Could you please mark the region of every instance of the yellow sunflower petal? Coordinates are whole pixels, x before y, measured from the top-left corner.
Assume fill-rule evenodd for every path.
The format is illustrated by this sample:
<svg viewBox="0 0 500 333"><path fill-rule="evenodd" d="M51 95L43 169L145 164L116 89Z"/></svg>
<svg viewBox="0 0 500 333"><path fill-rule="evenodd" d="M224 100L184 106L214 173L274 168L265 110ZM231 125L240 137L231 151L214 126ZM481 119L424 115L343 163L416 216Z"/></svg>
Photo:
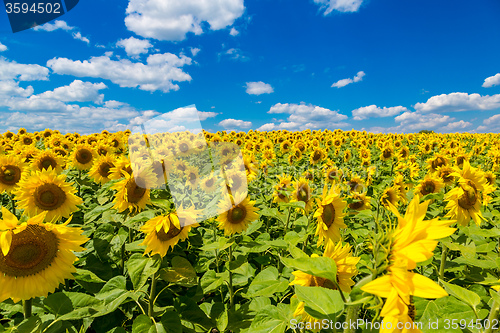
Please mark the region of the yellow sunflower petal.
<svg viewBox="0 0 500 333"><path fill-rule="evenodd" d="M433 281L426 277L419 274L409 272L407 277L411 280L413 292L414 296L425 298L438 298L448 296L448 293L441 287Z"/></svg>
<svg viewBox="0 0 500 333"><path fill-rule="evenodd" d="M9 254L11 244L12 242L12 233L9 229L8 231L2 232L0 234L0 247L4 256L7 256L8 252Z"/></svg>

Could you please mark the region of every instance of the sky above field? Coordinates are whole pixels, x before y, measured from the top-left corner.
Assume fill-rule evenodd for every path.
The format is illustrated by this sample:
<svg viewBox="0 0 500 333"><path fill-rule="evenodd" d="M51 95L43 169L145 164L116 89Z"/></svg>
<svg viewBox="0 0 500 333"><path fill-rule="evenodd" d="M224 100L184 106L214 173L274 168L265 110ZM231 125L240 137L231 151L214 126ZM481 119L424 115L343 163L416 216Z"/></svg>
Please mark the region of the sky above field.
<svg viewBox="0 0 500 333"><path fill-rule="evenodd" d="M13 34L2 4L0 14L0 132L24 127L31 131L53 128L65 132L86 133L123 130L147 122L157 124L166 114L180 123L196 106L203 128L209 131L335 129L401 133L417 132L424 129L439 132L500 132L500 1L424 0L218 0L82 0L73 10L52 22Z"/></svg>

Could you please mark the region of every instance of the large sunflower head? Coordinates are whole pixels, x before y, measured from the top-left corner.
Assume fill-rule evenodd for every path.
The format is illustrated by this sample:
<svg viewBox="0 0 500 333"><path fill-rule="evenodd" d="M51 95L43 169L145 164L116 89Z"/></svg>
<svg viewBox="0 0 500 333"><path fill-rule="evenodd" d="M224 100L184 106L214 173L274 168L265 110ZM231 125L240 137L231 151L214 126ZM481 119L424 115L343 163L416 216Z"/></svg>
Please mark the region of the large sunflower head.
<svg viewBox="0 0 500 333"><path fill-rule="evenodd" d="M185 210L181 209L177 212L172 212L164 216L158 216L148 221L140 230L147 235L141 245L146 245L145 253L158 254L163 258L171 247L172 248L180 241L186 239L191 228L196 226L197 211L192 207Z"/></svg>
<svg viewBox="0 0 500 333"><path fill-rule="evenodd" d="M445 185L450 185L454 182L455 178L456 177L452 174L456 171L455 170L454 168L448 165L446 166L438 167L436 170L436 175L442 180Z"/></svg>
<svg viewBox="0 0 500 333"><path fill-rule="evenodd" d="M424 196L432 193L436 193L440 192L443 188L444 184L440 178L436 177L435 178L432 174L428 174L420 183L416 188L415 191L418 195Z"/></svg>
<svg viewBox="0 0 500 333"><path fill-rule="evenodd" d="M97 155L94 148L89 144L79 144L74 147L72 152L70 156L70 160L73 166L80 170L89 170L91 167Z"/></svg>
<svg viewBox="0 0 500 333"><path fill-rule="evenodd" d="M35 171L21 180L18 187L14 192L18 201L18 208L25 209L24 214L30 216L34 216L47 211L46 219L50 221L56 221L64 217L68 218L70 214L78 210L77 205L82 204L82 199L75 195L76 191L72 184L66 182L66 175L62 174L57 174L50 166L48 170Z"/></svg>
<svg viewBox="0 0 500 333"><path fill-rule="evenodd" d="M390 203L391 204L395 206L398 206L400 202L400 192L398 186L392 186L392 187L385 189L382 195L380 200L383 205L387 207Z"/></svg>
<svg viewBox="0 0 500 333"><path fill-rule="evenodd" d="M223 229L226 236L242 232L248 228L249 223L259 218L258 212L258 208L254 207L256 201L251 201L249 197L244 193L236 193L233 195L229 195L229 200L223 200L219 202L218 207L219 215L217 218L218 225L220 229Z"/></svg>
<svg viewBox="0 0 500 333"><path fill-rule="evenodd" d="M115 167L115 158L110 154L108 155L102 155L98 157L98 158L92 166L89 172L90 178L95 182L99 184L104 184L111 180L110 177L112 168Z"/></svg>
<svg viewBox="0 0 500 333"><path fill-rule="evenodd" d="M273 202L285 202L285 203L289 202L289 195L288 191L291 187L292 183L291 178L293 177L285 175L281 175L279 178L279 183L275 186L275 190L273 194Z"/></svg>
<svg viewBox="0 0 500 333"><path fill-rule="evenodd" d="M116 208L120 213L128 209L131 213L139 212L145 209L147 204L150 202L150 186L156 183L156 178L150 168L138 168L131 174L125 174L125 178L112 186L111 188L117 191L113 202L116 204L112 208Z"/></svg>
<svg viewBox="0 0 500 333"><path fill-rule="evenodd" d="M43 223L46 211L31 218L26 222L19 224L17 218L2 206L3 220L0 220L0 277L0 302L10 298L15 302L26 300L36 297L46 296L55 291L64 280L73 278L72 273L76 271L73 264L77 259L73 252L82 251L82 246L88 239L82 235L82 229L67 226L71 219L63 224Z"/></svg>
<svg viewBox="0 0 500 333"><path fill-rule="evenodd" d="M345 214L343 212L346 206L346 202L341 197L337 190L332 186L329 191L325 185L323 192L322 199L318 199L318 208L314 214L314 217L317 218L317 222L316 235L318 235L318 246L324 242L330 240L335 242L341 240L340 229L346 227L343 220Z"/></svg>
<svg viewBox="0 0 500 333"><path fill-rule="evenodd" d="M15 155L2 155L0 158L0 194L4 192L10 193L18 186L21 179L23 175L26 171L26 165L21 158Z"/></svg>
<svg viewBox="0 0 500 333"><path fill-rule="evenodd" d="M372 208L370 203L371 197L367 196L366 193L354 193L349 197L353 200L348 205L349 208L356 211L360 211Z"/></svg>
<svg viewBox="0 0 500 333"><path fill-rule="evenodd" d="M38 171L46 170L50 168L56 171L57 174L61 173L66 164L66 163L63 157L57 154L51 150L44 150L46 151L41 151L32 159L31 164L31 169Z"/></svg>
<svg viewBox="0 0 500 333"><path fill-rule="evenodd" d="M448 201L445 209L450 211L445 216L458 221L457 223L464 226L468 224L471 218L478 226L484 218L481 212L481 208L482 202L481 195L476 186L475 182L471 180L467 180L462 178L459 182L459 186L449 191L444 199Z"/></svg>
<svg viewBox="0 0 500 333"><path fill-rule="evenodd" d="M446 166L449 164L448 159L447 157L442 154L435 154L433 157L428 159L427 161L430 172L434 172L440 167Z"/></svg>
<svg viewBox="0 0 500 333"><path fill-rule="evenodd" d="M327 156L325 151L324 150L324 149L317 147L316 146L312 152L311 151L309 162L310 160L310 164L315 165L319 163Z"/></svg>
<svg viewBox="0 0 500 333"><path fill-rule="evenodd" d="M115 166L110 169L110 174L108 178L112 179L113 180L119 179L131 174L133 172L130 160L125 156L119 156L115 161L114 165Z"/></svg>
<svg viewBox="0 0 500 333"><path fill-rule="evenodd" d="M294 185L294 190L292 193L292 200L290 201L294 202L301 201L305 203L305 209L307 214L310 210L311 210L313 205L312 194L312 190L309 184L309 181L305 178L300 178L300 179L294 182L293 187Z"/></svg>

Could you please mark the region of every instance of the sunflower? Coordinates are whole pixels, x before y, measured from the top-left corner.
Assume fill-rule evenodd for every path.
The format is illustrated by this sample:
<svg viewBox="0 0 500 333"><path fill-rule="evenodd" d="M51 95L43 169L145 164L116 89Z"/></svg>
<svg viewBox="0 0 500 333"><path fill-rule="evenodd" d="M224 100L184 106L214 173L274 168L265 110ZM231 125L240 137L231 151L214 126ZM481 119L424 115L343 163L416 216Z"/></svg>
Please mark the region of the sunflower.
<svg viewBox="0 0 500 333"><path fill-rule="evenodd" d="M353 175L350 179L350 180L345 183L348 185L348 186L351 193L356 192L364 192L365 188L365 185L362 179L357 175Z"/></svg>
<svg viewBox="0 0 500 333"><path fill-rule="evenodd" d="M384 161L386 161L390 159L394 156L394 152L391 146L385 146L382 151L380 155L380 159Z"/></svg>
<svg viewBox="0 0 500 333"><path fill-rule="evenodd" d="M217 218L217 222L219 222L219 228L224 230L224 234L227 236L237 233L242 232L248 228L249 223L259 218L258 208L254 207L256 201L251 201L249 197L244 193L237 193L233 195L229 195L229 200L223 200L219 202L218 207L219 215Z"/></svg>
<svg viewBox="0 0 500 333"><path fill-rule="evenodd" d="M214 174L212 172L211 174L205 177L200 180L200 187L207 193L211 193L216 189L217 185L216 178Z"/></svg>
<svg viewBox="0 0 500 333"><path fill-rule="evenodd" d="M188 166L185 171L184 177L185 176L186 177L186 181L185 185L193 189L195 189L198 185L200 176L199 175L198 170L196 167L192 166Z"/></svg>
<svg viewBox="0 0 500 333"><path fill-rule="evenodd" d="M311 165L315 165L319 163L327 156L326 152L322 148L316 147L312 152L310 155L309 161Z"/></svg>
<svg viewBox="0 0 500 333"><path fill-rule="evenodd" d="M380 200L381 202L384 206L389 206L387 205L391 204L395 206L398 206L401 199L400 194L399 186L392 186L392 187L385 189L382 195Z"/></svg>
<svg viewBox="0 0 500 333"><path fill-rule="evenodd" d="M99 184L104 184L110 181L111 170L115 165L115 159L110 155L102 155L98 157L98 158L92 166L89 172L90 178L95 182Z"/></svg>
<svg viewBox="0 0 500 333"><path fill-rule="evenodd" d="M388 249L387 258L389 264L386 269L386 274L363 286L361 290L387 299L382 310L381 315L385 320L393 323L393 329L400 322L406 323L415 320L409 314L409 309L414 310L414 306L411 300L413 296L428 298L440 298L448 295L441 287L428 278L410 271L416 268L416 264L428 260L433 256L433 252L438 243L437 240L451 235L456 229L448 227L456 221L437 220L439 219L424 220L430 201L420 202L416 195L410 203L403 218L395 206L389 204L389 209L398 219L398 226L386 235L388 243L383 246Z"/></svg>
<svg viewBox="0 0 500 333"><path fill-rule="evenodd" d="M308 181L306 178L301 177L301 178L293 183L294 191L292 192L292 196L291 201L294 202L303 201L305 204L305 210L307 214L312 208L313 204L312 195L312 191Z"/></svg>
<svg viewBox="0 0 500 333"><path fill-rule="evenodd" d="M230 194L239 193L247 193L248 189L247 186L247 181L246 177L244 173L239 171L230 171L225 174L226 180L226 185L227 189Z"/></svg>
<svg viewBox="0 0 500 333"><path fill-rule="evenodd" d="M31 217L39 214L45 211L47 212L46 219L50 221L55 221L59 220L63 217L68 218L70 214L78 210L77 206L83 202L81 198L75 195L76 190L72 185L74 183L67 183L65 174L57 174L50 166L47 170L35 171L29 175L21 179L19 186L14 192L18 201L18 207L25 210L23 213Z"/></svg>
<svg viewBox="0 0 500 333"><path fill-rule="evenodd" d="M481 213L482 200L474 182L470 180L461 179L459 186L449 191L444 199L447 203L445 210L450 210L446 215L446 217L457 220L457 223L464 226L468 224L471 218L478 225L480 225L482 219L484 219Z"/></svg>
<svg viewBox="0 0 500 333"><path fill-rule="evenodd" d="M292 176L291 176L282 175L278 177L279 181L279 183L275 186L275 190L273 193L273 202L279 203L282 202L286 203L289 202L289 193L286 191L291 188L292 183L291 178L292 180Z"/></svg>
<svg viewBox="0 0 500 333"><path fill-rule="evenodd" d="M325 180L329 183L332 183L336 181L340 181L340 178L341 180L343 174L342 171L335 166L330 166L332 167L325 168L324 175Z"/></svg>
<svg viewBox="0 0 500 333"><path fill-rule="evenodd" d="M43 223L46 212L36 215L20 225L16 217L2 206L3 220L0 220L0 302L10 298L15 302L43 296L47 297L48 293L52 293L66 279L73 279L72 273L76 271L73 264L77 259L73 252L78 252L84 250L80 245L84 244L88 239L82 235L82 229L68 227L71 218L63 224Z"/></svg>
<svg viewBox="0 0 500 333"><path fill-rule="evenodd" d="M348 207L353 210L358 211L366 210L371 208L371 204L370 203L371 197L367 196L366 193L353 193L350 197L352 200L352 202L348 204Z"/></svg>
<svg viewBox="0 0 500 333"><path fill-rule="evenodd" d="M336 281L332 281L325 278L314 276L301 271L293 271L294 279L289 285L299 285L303 286L316 287L316 286L335 290L339 289L343 292L349 293L354 283L352 279L358 272L356 266L360 259L359 257L353 257L351 251L351 246L348 244L344 245L340 242L334 243L329 241L322 256L331 258L335 261L337 269L337 277ZM296 317L300 316L303 322L311 323L314 328L314 322L318 322L322 321L311 316L305 312L305 303L300 301L293 315ZM311 258L320 257L317 255L312 253Z"/></svg>
<svg viewBox="0 0 500 333"><path fill-rule="evenodd" d="M191 228L198 225L196 221L197 213L194 206L188 209L182 209L182 207L176 212L172 212L164 216L158 216L149 220L141 227L141 231L146 234L144 241L139 245L146 245L145 254L151 253L151 255L158 254L163 258L171 247L172 248L180 241L186 239Z"/></svg>
<svg viewBox="0 0 500 333"><path fill-rule="evenodd" d="M253 155L243 155L243 163L245 168L247 179L249 183L255 179L257 178L258 170L258 164L254 159Z"/></svg>
<svg viewBox="0 0 500 333"><path fill-rule="evenodd" d="M431 174L427 174L425 177L415 189L415 193L419 195L424 196L433 193L437 193L441 191L444 187L444 184L440 178L435 177Z"/></svg>
<svg viewBox="0 0 500 333"><path fill-rule="evenodd" d="M71 153L69 158L73 166L80 170L89 170L91 167L96 157L95 151L93 147L87 144L77 144L73 149Z"/></svg>
<svg viewBox="0 0 500 333"><path fill-rule="evenodd" d="M112 207L118 210L118 212L122 212L128 209L130 213L139 212L145 209L146 205L150 202L150 186L155 183L155 177L150 168L138 168L131 174L125 173L125 178L112 186L111 189L117 190L117 192L113 201L116 204Z"/></svg>
<svg viewBox="0 0 500 333"><path fill-rule="evenodd" d="M454 182L455 178L456 177L452 175L455 171L455 169L449 166L441 166L436 169L436 175L442 180L445 185L450 185Z"/></svg>
<svg viewBox="0 0 500 333"><path fill-rule="evenodd" d="M427 166L430 170L430 172L434 172L440 167L446 166L449 164L448 159L445 155L441 154L435 154L433 157L428 159L427 162L428 166Z"/></svg>
<svg viewBox="0 0 500 333"><path fill-rule="evenodd" d="M18 185L25 171L26 165L19 156L13 155L4 155L0 157L0 194L5 191L10 194Z"/></svg>
<svg viewBox="0 0 500 333"><path fill-rule="evenodd" d="M38 171L46 170L50 167L58 173L61 173L66 163L63 158L51 150L44 150L46 151L41 151L32 159L31 164L31 169Z"/></svg>
<svg viewBox="0 0 500 333"><path fill-rule="evenodd" d="M125 177L126 174L132 174L133 171L132 168L130 160L126 157L124 156L120 156L115 160L114 165L115 166L110 169L110 175L107 177L113 180L119 179Z"/></svg>
<svg viewBox="0 0 500 333"><path fill-rule="evenodd" d="M346 202L342 200L338 192L333 187L328 191L326 184L323 190L323 194L321 199L318 199L318 207L313 217L317 218L318 222L315 235L318 235L318 246L322 244L323 242L331 240L335 242L341 240L340 229L348 227L343 222L344 215L343 211L346 206Z"/></svg>

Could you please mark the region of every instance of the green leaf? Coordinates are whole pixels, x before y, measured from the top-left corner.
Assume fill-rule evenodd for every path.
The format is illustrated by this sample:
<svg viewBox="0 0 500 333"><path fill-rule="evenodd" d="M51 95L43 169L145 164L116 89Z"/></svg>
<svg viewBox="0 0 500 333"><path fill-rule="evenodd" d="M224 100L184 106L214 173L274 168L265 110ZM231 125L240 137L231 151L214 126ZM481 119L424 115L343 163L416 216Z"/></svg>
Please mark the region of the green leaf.
<svg viewBox="0 0 500 333"><path fill-rule="evenodd" d="M228 312L226 308L225 310L220 313L220 314L216 319L216 321L217 327L220 332L224 332L226 329L228 325Z"/></svg>
<svg viewBox="0 0 500 333"><path fill-rule="evenodd" d="M182 325L179 316L176 312L172 311L166 311L161 318L160 321L164 328L167 333L182 333L183 331Z"/></svg>
<svg viewBox="0 0 500 333"><path fill-rule="evenodd" d="M282 207L298 208L304 210L305 210L305 202L303 201L297 201L293 202L285 203L280 203L279 206Z"/></svg>
<svg viewBox="0 0 500 333"><path fill-rule="evenodd" d="M182 320L187 321L195 325L200 326L206 331L211 327L215 326L206 315L200 308L195 301L188 297L180 296L174 300L174 305L176 312L180 315Z"/></svg>
<svg viewBox="0 0 500 333"><path fill-rule="evenodd" d="M84 293L72 292L58 292L50 295L44 300L44 304L49 311L55 315L58 320L75 320L90 317L98 313L99 309L104 303L100 300Z"/></svg>
<svg viewBox="0 0 500 333"><path fill-rule="evenodd" d="M104 315L110 313L114 311L129 298L133 298L133 293L126 289L126 278L123 276L116 276L107 282L97 295L96 293L96 298L101 300L105 303L103 307L101 307L99 315Z"/></svg>
<svg viewBox="0 0 500 333"><path fill-rule="evenodd" d="M171 260L172 268L168 269L162 269L160 272L160 277L167 282L168 282L186 287L190 287L194 286L198 284L198 278L195 270L187 259L177 256Z"/></svg>
<svg viewBox="0 0 500 333"><path fill-rule="evenodd" d="M147 279L157 272L160 267L161 261L160 256L156 255L151 258L145 257L143 255L136 253L131 256L127 262L126 265L128 272L134 286L134 290L138 290L146 283Z"/></svg>
<svg viewBox="0 0 500 333"><path fill-rule="evenodd" d="M289 306L282 304L277 304L279 306L269 305L261 309L254 318L248 331L254 333L284 333L290 320L290 313Z"/></svg>
<svg viewBox="0 0 500 333"><path fill-rule="evenodd" d="M106 281L98 277L97 275L92 272L88 270L77 268L75 273L73 273L75 280L93 283L105 283Z"/></svg>
<svg viewBox="0 0 500 333"><path fill-rule="evenodd" d="M285 258L281 258L281 261L288 267L290 267L308 274L327 279L333 282L337 280L336 274L337 270L335 261L331 258L327 257L302 257L297 259Z"/></svg>
<svg viewBox="0 0 500 333"><path fill-rule="evenodd" d="M489 292L493 300L499 304L500 304L500 291L495 291L494 289L490 289Z"/></svg>
<svg viewBox="0 0 500 333"><path fill-rule="evenodd" d="M218 250L220 251L225 249L232 245L235 242L229 242L229 240L228 238L220 237L218 240L218 241L205 245L200 248L201 251L211 251Z"/></svg>
<svg viewBox="0 0 500 333"><path fill-rule="evenodd" d="M151 330L154 326L153 321L147 316L143 314L141 314L134 320L132 328L132 333L141 333L150 332L150 328Z"/></svg>
<svg viewBox="0 0 500 333"><path fill-rule="evenodd" d="M204 293L207 294L212 292L218 289L224 282L224 280L229 278L229 274L226 270L224 273L217 273L213 270L209 270L204 274L200 280L200 284L202 288Z"/></svg>
<svg viewBox="0 0 500 333"><path fill-rule="evenodd" d="M477 307L480 304L481 300L480 296L476 294L476 293L456 285L444 282L445 281L440 280L440 281L443 285L448 293L453 296L471 306L475 311Z"/></svg>
<svg viewBox="0 0 500 333"><path fill-rule="evenodd" d="M305 302L305 311L312 316L318 319L328 319L336 322L336 316L344 307L344 303L338 290L333 290L315 286L313 287L307 287L299 285L295 285L295 291L299 300Z"/></svg>
<svg viewBox="0 0 500 333"><path fill-rule="evenodd" d="M36 333L40 331L41 326L42 322L40 318L36 316L33 316L29 318L24 320L18 325L13 328L11 332L14 333Z"/></svg>
<svg viewBox="0 0 500 333"><path fill-rule="evenodd" d="M258 274L251 283L245 296L249 298L253 298L261 296L271 296L279 292L284 292L288 287L288 282L284 279L279 279L279 273L276 267L270 266Z"/></svg>

